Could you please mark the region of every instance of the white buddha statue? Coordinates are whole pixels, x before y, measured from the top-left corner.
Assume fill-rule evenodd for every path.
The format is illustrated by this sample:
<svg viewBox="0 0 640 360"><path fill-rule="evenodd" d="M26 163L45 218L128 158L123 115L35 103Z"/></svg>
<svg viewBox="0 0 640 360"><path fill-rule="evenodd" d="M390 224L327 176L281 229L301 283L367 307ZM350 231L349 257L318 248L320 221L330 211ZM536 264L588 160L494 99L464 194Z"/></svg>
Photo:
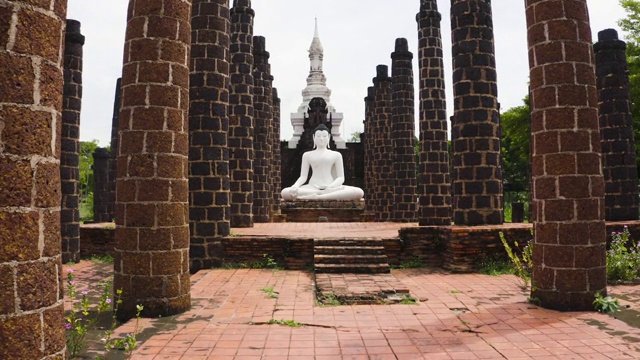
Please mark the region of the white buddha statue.
<svg viewBox="0 0 640 360"><path fill-rule="evenodd" d="M362 189L355 187L344 185L344 172L342 155L338 152L329 149L330 133L328 128L325 125L321 124L315 128L313 137L315 146L314 150L305 152L302 157L302 163L300 176L292 186L282 190L281 195L284 200L359 200L363 198L364 193ZM313 174L306 185L310 167Z"/></svg>

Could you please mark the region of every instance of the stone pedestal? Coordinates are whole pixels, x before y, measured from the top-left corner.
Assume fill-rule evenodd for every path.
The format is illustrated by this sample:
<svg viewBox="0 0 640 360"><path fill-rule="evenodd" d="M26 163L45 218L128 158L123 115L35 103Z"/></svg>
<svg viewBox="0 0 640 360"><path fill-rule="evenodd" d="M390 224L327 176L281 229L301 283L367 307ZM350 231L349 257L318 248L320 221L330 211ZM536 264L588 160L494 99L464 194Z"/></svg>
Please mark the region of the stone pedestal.
<svg viewBox="0 0 640 360"><path fill-rule="evenodd" d="M298 200L296 201L281 201L280 205L282 214L286 216L286 222L317 222L321 221L332 222L360 222L364 214L365 204L364 200L339 201L337 200Z"/></svg>

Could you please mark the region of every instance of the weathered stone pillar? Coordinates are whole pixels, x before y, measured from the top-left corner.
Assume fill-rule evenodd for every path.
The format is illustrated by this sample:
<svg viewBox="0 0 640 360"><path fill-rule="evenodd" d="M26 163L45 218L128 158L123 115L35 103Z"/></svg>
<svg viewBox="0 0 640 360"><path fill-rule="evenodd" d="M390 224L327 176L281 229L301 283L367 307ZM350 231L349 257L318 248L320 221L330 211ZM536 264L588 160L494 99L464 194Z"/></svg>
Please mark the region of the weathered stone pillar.
<svg viewBox="0 0 640 360"><path fill-rule="evenodd" d="M137 304L144 306L143 317L157 317L180 313L190 308L189 240L188 171L188 148L189 70L188 63L191 38L191 2L187 0L132 0L129 4L122 82L122 105L119 120L119 145L117 186L114 281L114 289L123 289L122 302L117 315L121 320L135 316Z"/></svg>
<svg viewBox="0 0 640 360"><path fill-rule="evenodd" d="M95 223L110 222L114 219L109 217L108 208L110 191L109 186L109 164L110 156L109 151L105 148L96 148L93 154L94 163L93 166L93 177L94 181L93 196L93 219Z"/></svg>
<svg viewBox="0 0 640 360"><path fill-rule="evenodd" d="M270 67L268 60L270 55L266 48L266 39L262 36L253 36L253 43L254 67L253 73L254 83L253 91L254 101L254 152L253 167L254 171L253 182L253 210L254 222L264 223L270 222L273 214L273 192L271 174L273 156L271 136L273 117L271 106L273 101L272 94L272 79Z"/></svg>
<svg viewBox="0 0 640 360"><path fill-rule="evenodd" d="M392 62L392 133L394 154L393 169L395 181L394 189L393 220L400 222L412 222L416 220L417 211L416 180L416 161L414 145L415 136L414 131L414 85L412 65L413 54L408 49L408 41L402 37L395 40L395 51L391 54Z"/></svg>
<svg viewBox="0 0 640 360"><path fill-rule="evenodd" d="M376 194L374 181L376 174L374 168L374 153L375 147L373 122L374 110L374 97L375 93L373 85L367 88L367 95L364 99L365 103L365 111L364 130L361 139L364 149L364 173L365 177L364 182L364 196L366 207L366 211L373 214L375 211Z"/></svg>
<svg viewBox="0 0 640 360"><path fill-rule="evenodd" d="M625 53L626 43L618 39L618 33L613 29L608 29L598 33L598 41L594 46L595 51L596 81L598 91L599 111L599 120L601 136L603 170L605 182L605 219L609 221L637 220L639 215L638 192L638 176L635 155L635 144L633 134L633 121L631 113L631 105L629 77Z"/></svg>
<svg viewBox="0 0 640 360"><path fill-rule="evenodd" d="M231 186L231 217L230 222L232 227L253 227L253 187L254 133L253 68L254 64L253 51L253 21L255 13L251 6L251 0L234 0L231 12L231 37L230 50L231 54L230 71L229 122L229 143L230 157L229 162Z"/></svg>
<svg viewBox="0 0 640 360"><path fill-rule="evenodd" d="M497 79L495 67L494 42L491 5L491 0L451 0L451 10L453 67L454 115L452 124L453 172L453 221L458 225L502 224L503 220L502 205L502 177L501 173L499 116L497 96Z"/></svg>
<svg viewBox="0 0 640 360"><path fill-rule="evenodd" d="M229 124L227 115L229 91L229 35L230 13L228 0L194 0L192 11L192 32L189 130L190 134L189 160L190 228L191 239L190 248L191 272L220 265L221 239L230 233L229 151L227 139Z"/></svg>
<svg viewBox="0 0 640 360"><path fill-rule="evenodd" d="M274 206L273 205L274 214L280 214L280 203L282 182L281 175L281 164L282 160L280 136L281 112L280 108L281 100L278 96L277 88L272 88L272 116L273 116L271 141L272 139L272 152L273 156L272 167L272 175Z"/></svg>
<svg viewBox="0 0 640 360"><path fill-rule="evenodd" d="M82 69L84 37L80 31L80 22L73 20L67 20L65 38L63 102L60 169L62 197L60 214L61 218L62 256L63 263L71 262L78 262L80 258L79 217L79 135L82 89Z"/></svg>
<svg viewBox="0 0 640 360"><path fill-rule="evenodd" d="M372 119L372 134L375 145L373 165L377 175L374 181L377 196L375 204L375 217L376 221L391 221L393 210L395 178L393 175L393 140L391 136L392 100L392 80L388 73L388 66L379 64L376 68L377 74L373 80L375 92Z"/></svg>
<svg viewBox="0 0 640 360"><path fill-rule="evenodd" d="M421 146L419 171L418 192L420 204L419 215L419 224L423 226L430 225L451 225L451 189L449 167L449 157L447 140L447 121L442 40L440 27L441 15L438 11L436 0L423 0L416 18L418 23L419 45L419 100L420 142Z"/></svg>
<svg viewBox="0 0 640 360"><path fill-rule="evenodd" d="M121 88L121 78L118 78L116 82L112 120L109 167L109 185L108 208L107 212L111 220L115 219L116 186L117 170L118 140L119 118L121 103L121 97L122 93Z"/></svg>
<svg viewBox="0 0 640 360"><path fill-rule="evenodd" d="M0 345L0 359L48 359L64 357L65 345L60 219L61 192L60 176L62 91L63 85L62 49L65 35L66 1L28 2L10 0L0 2L0 237Z"/></svg>
<svg viewBox="0 0 640 360"><path fill-rule="evenodd" d="M526 0L530 68L532 117L531 121L533 205L535 209L533 261L534 261L532 298L537 298L544 307L560 310L593 310L594 293L606 294L605 234L604 213L604 183L602 175L593 53L586 0L573 1L571 6L565 6L568 2L560 0L540 1Z"/></svg>

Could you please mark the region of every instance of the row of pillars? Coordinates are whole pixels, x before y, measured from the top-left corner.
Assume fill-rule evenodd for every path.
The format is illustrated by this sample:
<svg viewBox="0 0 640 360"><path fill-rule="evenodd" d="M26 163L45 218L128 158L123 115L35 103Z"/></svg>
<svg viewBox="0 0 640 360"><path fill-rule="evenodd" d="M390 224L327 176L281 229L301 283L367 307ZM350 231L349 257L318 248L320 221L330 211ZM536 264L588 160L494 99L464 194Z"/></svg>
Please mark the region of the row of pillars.
<svg viewBox="0 0 640 360"><path fill-rule="evenodd" d="M268 68L251 66L253 13L248 0L236 0L230 12L227 1L193 1L193 11L212 11L199 25L217 27L200 35L192 24L192 3L182 0L162 0L162 6L151 6L152 0L130 1L122 81L117 164L116 240L114 288L124 289L120 318L132 317L137 303L145 306L144 316L168 315L184 311L190 307L189 265L190 227L202 222L190 222L189 192L197 185L187 180L192 152L200 154L216 172L196 190L212 192L210 208L223 207L211 212L215 235L201 243L209 249L234 221L234 202L239 209L238 225L252 224L254 188L250 184L256 171L251 161L256 95L269 106L267 92L255 91L255 78L269 82ZM16 357L37 359L64 356L62 240L63 188L62 174L69 165L63 165L63 151L72 153L73 141L62 143L63 119L67 133L73 134L76 108L70 105L63 116L63 105L79 104L80 82L74 70L63 71L63 63L79 54L64 51L66 0L53 0L45 5L6 1L0 8L0 169L0 337L13 346L0 348L0 358ZM535 241L534 254L534 296L546 307L568 310L590 309L595 292L606 293L605 242L605 183L602 170L600 129L614 128L631 119L621 111L629 106L627 82L598 69L596 81L587 6L584 0L567 7L562 0L526 1L531 78L532 170ZM462 222L493 222L497 199L502 195L491 186L499 186L496 144L484 140L497 138L495 75L491 70L490 39L490 2L485 0L453 0L454 48L456 111L453 124L453 218ZM379 122L393 133L405 132L409 93L406 43L398 40L390 83L381 70L371 95L384 106L366 108L373 121L377 114L401 123ZM421 127L421 142L435 141L431 148L443 154L441 131L447 132L442 114L441 59L433 59L434 73L424 69L431 50L421 48L421 114L434 113L433 125ZM610 69L622 70L619 42L609 33L603 33L601 49L618 54L601 57ZM604 164L611 167L610 178L621 179L633 169L628 157L604 155ZM194 66L195 38L212 46L204 46L205 58L217 58L216 67ZM420 26L439 22L435 1L422 0ZM616 129L610 147L631 153L631 137L627 129ZM392 201L403 201L411 183L380 181L400 196ZM194 144L188 131L204 131L213 126L209 142ZM406 171L405 153L399 152L400 165L378 158L389 171ZM229 34L229 54L225 45L226 19L236 19L243 24ZM443 160L433 172L426 161L420 171L446 177ZM611 188L630 198L625 181ZM198 97L198 77L211 89ZM209 104L199 111L192 110L196 100ZM69 36L65 39L81 44L81 36ZM431 76L436 90L429 93L428 80ZM423 200L438 205L437 195ZM603 84L599 103L596 82ZM437 56L438 41L429 43ZM64 200L74 202L73 190ZM222 145L227 124L227 147ZM260 174L274 174L274 166ZM223 174L228 160L228 180ZM406 210L394 206L393 214ZM494 209L480 207L487 201ZM425 38L436 29L424 30ZM275 135L269 129L263 138ZM442 187L438 196L448 196ZM391 146L407 146L402 141ZM465 189L476 189L464 196ZM429 160L430 152L420 156Z"/></svg>
<svg viewBox="0 0 640 360"><path fill-rule="evenodd" d="M446 102L444 84L443 56L440 24L442 16L438 11L436 1L422 1L420 11L417 16L419 40L419 90L420 148L417 187L415 182L413 148L413 93L413 79L410 66L403 63L403 58L412 56L406 48L406 39L397 39L395 51L392 55L392 75L388 76L388 67L381 64L365 99L365 188L368 210L374 213L376 221L419 221L420 225L489 225L503 223L503 211L499 106L497 99L497 84L491 6L489 1L452 0L451 13L452 33L454 113L452 117L451 149L447 148ZM625 45L613 29L599 33L595 60L599 100L586 104L599 110L602 154L605 183L605 219L613 221L638 219L638 182L630 105L628 76L626 72ZM594 154L600 153L600 149L593 147L585 133L575 131L562 134L565 145L557 151L582 151L582 147ZM560 84L574 81L573 62L552 66L565 68ZM570 100L567 105L576 106L581 94L565 93L565 86L557 91ZM583 113L555 110L554 115L562 115L565 122ZM581 74L593 70L593 61L576 65ZM532 77L544 76L542 68L532 67ZM553 95L546 87L542 94L548 101ZM419 208L414 210L416 193L419 197ZM570 130L569 125L559 125L561 129ZM590 60L594 52L590 47L588 55ZM534 140L532 146L541 145Z"/></svg>

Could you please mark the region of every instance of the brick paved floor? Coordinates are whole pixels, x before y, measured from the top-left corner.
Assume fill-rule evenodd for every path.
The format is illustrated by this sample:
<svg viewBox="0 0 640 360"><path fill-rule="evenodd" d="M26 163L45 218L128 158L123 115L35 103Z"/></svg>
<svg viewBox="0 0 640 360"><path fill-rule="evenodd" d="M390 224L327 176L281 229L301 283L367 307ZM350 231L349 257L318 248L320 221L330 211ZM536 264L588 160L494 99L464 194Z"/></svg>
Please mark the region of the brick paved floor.
<svg viewBox="0 0 640 360"><path fill-rule="evenodd" d="M342 223L256 223L253 228L232 228L232 234L237 235L285 236L290 237L334 238L336 237L345 238L369 238L373 237L378 238L389 238L398 236L398 230L403 227L415 227L418 223L386 223L364 222Z"/></svg>
<svg viewBox="0 0 640 360"><path fill-rule="evenodd" d="M527 302L527 292L522 292L518 279L510 275L496 277L475 274L457 275L426 269L393 270L393 275L404 284L419 301L414 305L362 305L323 307L314 304L313 274L308 272L236 269L202 271L192 276L192 310L175 317L140 320L140 345L132 359L413 359L640 359L640 330L610 316L591 312L563 313L542 309ZM90 286L109 275L110 266L84 261L73 266L79 287ZM638 308L640 299L640 286L613 286L610 291L627 305ZM300 327L266 324L270 319L295 321L304 325ZM133 320L117 328L117 334L131 332L136 325ZM269 298L262 289L271 285L278 298ZM638 312L627 315L637 317Z"/></svg>

